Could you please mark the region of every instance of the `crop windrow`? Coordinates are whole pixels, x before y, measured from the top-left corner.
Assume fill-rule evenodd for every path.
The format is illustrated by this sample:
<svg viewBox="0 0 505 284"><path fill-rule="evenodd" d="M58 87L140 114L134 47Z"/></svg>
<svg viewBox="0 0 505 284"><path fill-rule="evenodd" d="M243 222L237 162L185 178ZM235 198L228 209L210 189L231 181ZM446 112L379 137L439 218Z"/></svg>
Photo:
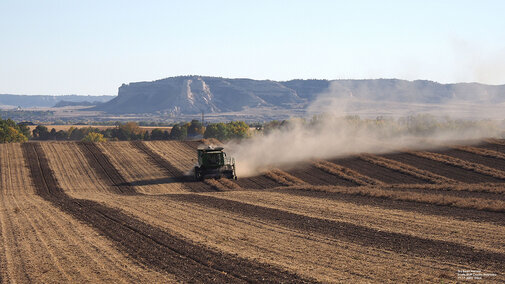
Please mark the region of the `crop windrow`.
<svg viewBox="0 0 505 284"><path fill-rule="evenodd" d="M489 143L494 144L505 146L505 140L501 139L489 138L491 139L485 139L484 141Z"/></svg>
<svg viewBox="0 0 505 284"><path fill-rule="evenodd" d="M503 213L505 212L505 202L500 200L494 200L475 198L464 198L452 196L448 196L443 194L432 194L420 193L408 191L388 190L384 188L371 186L346 187L342 186L290 186L288 189L302 190L307 191L315 191L353 195L390 199L392 200L413 202L424 203L445 206L450 206L460 208Z"/></svg>
<svg viewBox="0 0 505 284"><path fill-rule="evenodd" d="M455 149L484 156L500 159L504 159L505 161L505 154L500 152L487 149L474 147L468 146L459 146L455 147L452 147Z"/></svg>
<svg viewBox="0 0 505 284"><path fill-rule="evenodd" d="M482 183L476 184L454 183L449 183L447 184L394 184L388 185L382 188L407 189L435 190L442 191L458 191L477 192L494 193L496 194L505 193L505 186L501 183Z"/></svg>
<svg viewBox="0 0 505 284"><path fill-rule="evenodd" d="M319 160L319 161L312 162L314 166L326 172L337 176L363 186L372 185L381 186L386 184L383 182L361 174L355 171L345 167L329 162L323 160Z"/></svg>
<svg viewBox="0 0 505 284"><path fill-rule="evenodd" d="M438 184L459 183L452 179L442 176L436 174L431 172L414 167L401 162L370 154L362 154L357 157L363 160L382 167L388 168L392 170L407 174L421 179L433 183Z"/></svg>
<svg viewBox="0 0 505 284"><path fill-rule="evenodd" d="M223 178L219 179L220 184L221 183L229 189L234 190L241 190L242 188L236 183L226 178Z"/></svg>
<svg viewBox="0 0 505 284"><path fill-rule="evenodd" d="M407 153L424 158L425 158L440 162L450 165L473 171L479 173L490 176L500 179L505 180L505 172L500 170L494 169L480 164L467 161L463 160L453 157L437 153L429 152L408 151Z"/></svg>
<svg viewBox="0 0 505 284"><path fill-rule="evenodd" d="M271 170L263 174L266 176L275 181L279 183L287 186L300 185L306 185L307 183L302 180L287 173L281 170L277 169L271 169Z"/></svg>

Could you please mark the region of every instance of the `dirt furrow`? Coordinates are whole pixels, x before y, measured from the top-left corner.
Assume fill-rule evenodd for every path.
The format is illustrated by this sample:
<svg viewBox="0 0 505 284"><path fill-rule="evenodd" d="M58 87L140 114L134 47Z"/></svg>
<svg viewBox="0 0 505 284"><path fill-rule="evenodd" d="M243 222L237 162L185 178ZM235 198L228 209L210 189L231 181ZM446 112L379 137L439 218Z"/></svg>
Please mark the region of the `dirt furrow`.
<svg viewBox="0 0 505 284"><path fill-rule="evenodd" d="M106 180L101 179L98 173L89 165L89 161L80 149L75 143L60 143L53 142L49 143L41 143L44 152L51 156L51 161L55 161L53 164L61 165L63 166L54 168L54 174L59 177L66 177L59 179L67 183L62 185L66 188L67 193L72 194L91 193L99 191L108 192L117 192L117 190ZM75 163L71 163L68 161L76 161Z"/></svg>
<svg viewBox="0 0 505 284"><path fill-rule="evenodd" d="M8 245L12 255L10 282L59 282L63 281L72 282L93 282L124 283L136 279L141 282L152 281L165 281L174 278L160 277L154 272L149 272L149 277L145 277L146 272L137 265L121 256L115 250L102 246L105 242L93 230L80 223L35 194L35 187L29 176L29 171L24 162L23 153L19 144L4 146L9 147L8 160L9 164L0 166L8 169L8 175L2 174L1 189L2 195L1 199L6 205L6 212L13 224L9 228L11 237ZM107 261L109 255L113 255L124 267L120 268ZM135 268L138 274L134 277L129 276ZM96 249L97 245L105 250Z"/></svg>
<svg viewBox="0 0 505 284"><path fill-rule="evenodd" d="M176 275L180 280L204 282L240 281L252 281L267 280L276 282L281 281L303 281L297 276L270 266L243 259L235 256L213 251L206 248L175 237L157 228L130 217L119 211L89 200L73 199L64 194L51 172L46 158L39 144L24 144L23 150L27 159L32 177L36 182L38 194L73 216L90 225L115 242L117 246L137 260L147 265Z"/></svg>
<svg viewBox="0 0 505 284"><path fill-rule="evenodd" d="M87 159L89 164L95 171L103 180L110 181L109 185L118 193L131 194L135 194L135 189L121 176L117 170L111 163L107 156L102 152L100 148L93 143L79 142L77 144L84 155Z"/></svg>
<svg viewBox="0 0 505 284"><path fill-rule="evenodd" d="M380 247L398 253L419 256L427 256L453 262L496 271L502 271L505 267L505 254L478 250L468 246L449 242L432 240L398 233L386 232L349 223L311 217L292 213L276 209L270 208L209 196L190 194L172 195L164 197L185 202L191 202L243 215L249 218L260 219L298 230L319 234L372 247Z"/></svg>
<svg viewBox="0 0 505 284"><path fill-rule="evenodd" d="M421 258L392 253L381 248L364 247L352 243L300 231L263 220L254 219L203 205L167 199L163 197L139 196L108 196L101 194L92 198L103 201L109 206L124 210L135 217L170 231L174 231L188 238L234 254L243 255L269 263L273 263L324 282L394 281L409 275L410 280L416 282L432 282L440 276L442 271L452 271L456 266L463 270L466 266L438 261L428 257ZM270 194L262 190L259 195ZM228 193L205 193L212 195ZM377 267L389 267L386 269L377 269Z"/></svg>
<svg viewBox="0 0 505 284"><path fill-rule="evenodd" d="M477 221L462 221L449 217L428 215L395 209L387 209L366 205L358 205L348 202L305 196L288 195L280 192L273 192L241 191L220 193L218 197L282 210L313 217L342 221L386 231L402 233L421 237L447 241L463 244L490 251L505 253L505 226L501 226Z"/></svg>
<svg viewBox="0 0 505 284"><path fill-rule="evenodd" d="M463 146L458 148L453 148L442 151L435 151L438 153L456 158L462 160L471 162L476 164L480 164L494 169L501 170L505 169L505 154L499 152L473 147ZM500 159L500 153L504 157Z"/></svg>
<svg viewBox="0 0 505 284"><path fill-rule="evenodd" d="M135 145L141 141L135 141L133 142L109 142L97 143L97 145L108 158L112 164L123 178L129 183L134 186L137 192L144 194L163 194L188 192L189 190L183 185L183 179L168 175L166 170L158 166L150 157L146 155L144 151L140 150Z"/></svg>
<svg viewBox="0 0 505 284"><path fill-rule="evenodd" d="M426 183L426 181L414 176L400 172L400 171L390 169L390 168L379 166L376 164L363 160L356 156L353 157L336 159L330 160L330 162L349 169L354 171L373 180L377 180L383 184L391 184L408 183L413 184Z"/></svg>
<svg viewBox="0 0 505 284"><path fill-rule="evenodd" d="M321 160L313 163L314 166L324 171L355 183L359 185L384 185L384 183L382 182L363 175L355 171L345 167L326 161Z"/></svg>
<svg viewBox="0 0 505 284"><path fill-rule="evenodd" d="M320 186L291 186L288 188L293 190L316 191L330 192L334 193L363 196L410 202L423 203L444 206L448 206L466 209L473 209L494 212L505 212L505 201L501 200L497 200L477 198L464 198L456 196L449 196L442 193L438 194L434 193L422 193L410 191L392 190L385 187L362 186L358 187Z"/></svg>
<svg viewBox="0 0 505 284"><path fill-rule="evenodd" d="M462 160L454 157L442 154L430 152L420 152L414 151L408 153L414 155L421 157L437 161L442 163L451 165L482 174L495 178L496 179L489 182L497 182L505 180L505 172L500 170L494 169L480 164Z"/></svg>
<svg viewBox="0 0 505 284"><path fill-rule="evenodd" d="M294 168L289 169L285 170L287 173L300 179L311 185L333 185L354 186L358 185L348 180L339 177L322 170L310 164L304 164L302 165L298 165Z"/></svg>
<svg viewBox="0 0 505 284"><path fill-rule="evenodd" d="M453 183L458 183L455 180L426 171L403 163L382 157L376 155L368 154L364 154L357 156L363 160L379 166L388 168L392 170L396 171L413 176L421 180L426 181L432 183L442 184Z"/></svg>
<svg viewBox="0 0 505 284"><path fill-rule="evenodd" d="M406 153L392 153L381 155L385 158L401 162L420 169L435 173L467 184L474 184L494 182L502 182L501 180L470 170L465 169L461 167L422 157Z"/></svg>

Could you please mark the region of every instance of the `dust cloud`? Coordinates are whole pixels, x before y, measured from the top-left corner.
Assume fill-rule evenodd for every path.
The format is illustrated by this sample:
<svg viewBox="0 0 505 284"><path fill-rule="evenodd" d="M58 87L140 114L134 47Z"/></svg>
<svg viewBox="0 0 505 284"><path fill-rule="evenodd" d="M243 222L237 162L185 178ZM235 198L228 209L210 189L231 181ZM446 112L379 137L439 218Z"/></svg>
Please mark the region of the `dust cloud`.
<svg viewBox="0 0 505 284"><path fill-rule="evenodd" d="M331 86L327 92L319 95L317 99L308 109L306 118L291 119L281 127L254 136L239 142L229 142L225 147L231 155L235 157L237 164L237 176L242 177L252 176L273 167L288 168L305 161L342 157L365 152L370 153L383 153L403 149L426 149L438 147L446 143L457 140L475 141L485 137L500 137L503 133L503 121L480 118L476 119L460 118L468 114L464 111L458 113L459 106L450 104L434 106L439 108L438 115L425 113L427 107L421 108L416 104L390 105L370 102L364 98L357 99L350 94L345 96L333 94ZM450 117L439 115L444 114L444 110L449 110ZM386 107L388 116L376 116L383 113ZM486 109L480 109L479 113L485 113ZM369 106L381 106L374 108Z"/></svg>

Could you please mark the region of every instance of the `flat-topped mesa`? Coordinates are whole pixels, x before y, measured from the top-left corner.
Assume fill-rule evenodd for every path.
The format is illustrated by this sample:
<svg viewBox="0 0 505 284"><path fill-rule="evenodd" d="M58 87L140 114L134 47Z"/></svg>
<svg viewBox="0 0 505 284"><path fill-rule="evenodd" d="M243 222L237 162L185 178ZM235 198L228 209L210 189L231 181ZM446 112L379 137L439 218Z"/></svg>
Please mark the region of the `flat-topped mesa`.
<svg viewBox="0 0 505 284"><path fill-rule="evenodd" d="M92 109L112 113L151 113L156 112L178 114L196 114L203 111L207 113L234 112L248 108L255 108L268 107L283 110L300 109L306 108L314 102L320 94L329 94L333 97L352 97L359 100L379 102L410 103L424 103L441 104L449 102L504 103L505 85L495 86L472 83L444 84L422 80L410 81L394 79L347 80L307 80L275 81L270 80L234 79L199 76L181 76L167 78L150 82L139 82L124 84L119 88L118 97L104 104L97 106Z"/></svg>

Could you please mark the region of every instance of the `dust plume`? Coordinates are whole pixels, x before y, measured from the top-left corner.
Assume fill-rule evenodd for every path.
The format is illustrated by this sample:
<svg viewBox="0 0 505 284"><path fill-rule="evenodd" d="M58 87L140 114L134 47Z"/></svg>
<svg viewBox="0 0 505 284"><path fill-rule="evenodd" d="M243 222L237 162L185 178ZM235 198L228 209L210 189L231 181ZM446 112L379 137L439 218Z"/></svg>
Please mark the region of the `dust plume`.
<svg viewBox="0 0 505 284"><path fill-rule="evenodd" d="M237 143L233 142L228 143L225 147L237 160L237 175L241 177L252 176L273 167L288 168L301 162L317 159L337 158L365 152L370 153L382 153L405 148L416 149L436 147L453 140L473 140L485 137L498 137L504 132L500 121L479 119L469 120L458 117L457 107L453 107L449 104L437 107L452 109L451 117L441 117L430 114L422 113L423 107L417 113L415 105L395 105L389 106L379 103L371 103L365 98L356 98L352 94L344 95L332 93L332 86L327 93L321 94L318 98L308 109L307 118L291 119L282 126ZM372 117L385 111L380 107L388 109L388 116ZM373 106L381 106L374 110ZM390 111L396 107L397 111Z"/></svg>

